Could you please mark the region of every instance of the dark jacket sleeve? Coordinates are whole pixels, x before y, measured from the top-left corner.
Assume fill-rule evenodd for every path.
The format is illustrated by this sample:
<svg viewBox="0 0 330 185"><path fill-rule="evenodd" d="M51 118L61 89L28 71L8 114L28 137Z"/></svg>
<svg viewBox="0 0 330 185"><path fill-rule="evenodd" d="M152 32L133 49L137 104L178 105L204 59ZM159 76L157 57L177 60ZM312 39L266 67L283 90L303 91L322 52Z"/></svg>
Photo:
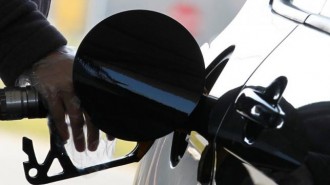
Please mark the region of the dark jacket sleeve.
<svg viewBox="0 0 330 185"><path fill-rule="evenodd" d="M66 44L66 40L46 19L37 9L36 4L28 0L0 0L0 76L5 85L10 86L14 85L18 76L40 59L44 57L49 53Z"/></svg>
<svg viewBox="0 0 330 185"><path fill-rule="evenodd" d="M46 17L47 17L49 12L51 1L52 0L32 0L37 6L39 11Z"/></svg>

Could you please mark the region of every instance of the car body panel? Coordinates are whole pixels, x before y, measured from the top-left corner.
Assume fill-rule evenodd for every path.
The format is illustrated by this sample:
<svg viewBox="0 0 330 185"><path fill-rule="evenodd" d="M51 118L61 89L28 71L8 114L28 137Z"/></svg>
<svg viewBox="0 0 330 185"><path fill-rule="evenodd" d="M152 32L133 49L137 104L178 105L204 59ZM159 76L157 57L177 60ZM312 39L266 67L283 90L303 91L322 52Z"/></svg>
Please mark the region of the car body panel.
<svg viewBox="0 0 330 185"><path fill-rule="evenodd" d="M200 157L200 153L194 148L190 141L184 156L180 161L177 166L173 167L170 162L171 149L173 134L169 134L169 135L157 140L156 141L150 150L146 155L141 161L135 178L135 184L175 184L186 185L197 184L197 169Z"/></svg>
<svg viewBox="0 0 330 185"><path fill-rule="evenodd" d="M314 180L323 179L329 172L326 167L329 163L330 147L328 143L329 123L330 108L329 104L330 96L330 86L326 83L330 76L329 70L330 64L329 60L330 56L326 49L330 48L330 39L329 35L301 24L263 63L249 79L244 88L251 87L266 87L276 78L283 76L287 78L288 83L279 102L279 105L285 114L284 125L279 129L264 129L259 133L255 142L250 145L244 142L242 138L246 131L247 120L243 119L237 112L234 104L221 126L218 141L228 140L230 144L226 147L232 152L248 163L260 168L270 168L293 173L301 168L308 167L308 172L312 174ZM318 167L312 165L319 162L322 157L323 164ZM320 168L325 167L322 172L316 168ZM237 145L237 140L240 146Z"/></svg>
<svg viewBox="0 0 330 185"><path fill-rule="evenodd" d="M220 97L230 90L244 84L254 71L283 40L297 27L297 23L288 20L273 13L268 1L257 1L249 0L245 5L230 25L212 42L201 47L206 65L210 64L216 57L229 47L234 46L235 50L232 54L228 63L221 74L210 94L216 97ZM142 160L139 166L135 180L135 184L181 184L197 184L197 171L199 160L201 153L195 148L190 139L186 151L177 166L173 167L170 162L171 147L173 135L171 134L157 140L151 149Z"/></svg>
<svg viewBox="0 0 330 185"><path fill-rule="evenodd" d="M247 1L242 9L233 21L214 41L209 44L209 48L206 46L202 46L202 50L206 65L213 61L222 51L231 46L235 46L235 49L228 63L220 75L210 94L216 97L221 97L226 92L245 83L248 78L261 63L292 31L296 28L297 24L273 13L272 8L268 3L268 1Z"/></svg>

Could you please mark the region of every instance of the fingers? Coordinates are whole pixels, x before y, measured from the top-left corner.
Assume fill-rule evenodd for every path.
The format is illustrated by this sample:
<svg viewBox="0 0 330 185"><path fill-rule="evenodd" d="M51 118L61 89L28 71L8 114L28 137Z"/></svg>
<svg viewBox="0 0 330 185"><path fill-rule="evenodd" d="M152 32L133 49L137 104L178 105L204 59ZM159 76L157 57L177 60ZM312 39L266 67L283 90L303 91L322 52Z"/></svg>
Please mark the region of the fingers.
<svg viewBox="0 0 330 185"><path fill-rule="evenodd" d="M52 95L47 98L48 100L50 111L52 118L55 123L56 130L64 142L70 138L67 124L65 121L65 114L67 114L69 118L72 131L72 136L76 150L80 153L86 149L86 141L84 133L84 126L86 123L87 129L87 146L88 150L92 151L96 150L99 144L99 131L92 123L89 116L85 113L85 119L79 104L79 100L75 97L73 93L67 92L55 95Z"/></svg>
<svg viewBox="0 0 330 185"><path fill-rule="evenodd" d="M62 96L66 110L66 112L68 115L70 120L72 131L72 135L74 143L76 150L80 152L84 151L86 147L84 133L83 128L84 124L84 120L82 112L80 109L80 106L77 99L74 95L74 94L69 92L67 93L62 94Z"/></svg>
<svg viewBox="0 0 330 185"><path fill-rule="evenodd" d="M99 144L99 130L93 125L89 116L86 112L85 114L84 112L85 118L87 129L87 135L88 149L91 151L95 151L97 148Z"/></svg>
<svg viewBox="0 0 330 185"><path fill-rule="evenodd" d="M99 130L93 126L88 116L84 118L83 112L82 112L78 98L75 96L73 88L72 79L73 57L70 52L60 51L57 51L50 54L33 66L30 76L31 83L47 101L49 110L55 125L56 130L63 141L67 141L69 139L70 135L67 124L65 120L65 115L68 115L72 131L72 136L76 150L80 152L84 151L86 148L86 141L84 131L84 126L86 123L87 129L87 148L93 152L97 149L99 141Z"/></svg>
<svg viewBox="0 0 330 185"><path fill-rule="evenodd" d="M52 116L53 121L55 122L55 126L58 133L63 141L67 141L69 138L69 133L67 125L65 121L65 112L63 103L61 99L57 96L47 97L49 106L50 113Z"/></svg>
<svg viewBox="0 0 330 185"><path fill-rule="evenodd" d="M106 133L107 139L110 141L112 141L116 138L112 136L113 135L107 134Z"/></svg>

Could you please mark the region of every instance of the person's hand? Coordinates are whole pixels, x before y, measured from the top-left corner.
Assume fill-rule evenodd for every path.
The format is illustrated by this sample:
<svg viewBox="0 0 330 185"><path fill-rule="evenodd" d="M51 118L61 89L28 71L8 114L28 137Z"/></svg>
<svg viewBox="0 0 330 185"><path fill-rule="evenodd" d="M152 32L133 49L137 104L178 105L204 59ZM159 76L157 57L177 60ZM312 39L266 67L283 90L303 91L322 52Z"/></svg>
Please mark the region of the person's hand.
<svg viewBox="0 0 330 185"><path fill-rule="evenodd" d="M83 130L85 123L87 127L87 146L90 151L96 151L99 141L99 130L93 126L88 115L83 113L79 100L75 95L73 87L72 78L73 61L74 57L73 53L68 48L64 47L52 53L51 53L46 57L39 61L33 66L31 76L31 83L43 97L46 101L51 117L54 122L57 132L64 141L68 140L70 136L67 123L66 122L65 116L68 115L72 130L72 135L76 150L80 152L85 150L86 146L85 138Z"/></svg>

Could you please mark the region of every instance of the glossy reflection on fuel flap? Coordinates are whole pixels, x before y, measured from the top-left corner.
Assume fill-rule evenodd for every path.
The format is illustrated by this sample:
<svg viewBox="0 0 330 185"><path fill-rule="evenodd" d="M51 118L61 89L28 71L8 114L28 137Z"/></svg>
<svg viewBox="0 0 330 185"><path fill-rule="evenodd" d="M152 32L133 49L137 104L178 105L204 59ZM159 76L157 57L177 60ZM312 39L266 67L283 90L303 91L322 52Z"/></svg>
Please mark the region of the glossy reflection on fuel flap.
<svg viewBox="0 0 330 185"><path fill-rule="evenodd" d="M177 128L185 127L184 123L196 106L202 94L204 85L204 64L202 55L198 45L189 32L181 25L169 17L159 13L143 10L133 10L114 15L106 19L92 29L84 39L78 50L75 60L74 69L74 83L76 92L81 100L82 105L90 115L94 124L107 133L122 139L139 141L153 139L167 134Z"/></svg>

